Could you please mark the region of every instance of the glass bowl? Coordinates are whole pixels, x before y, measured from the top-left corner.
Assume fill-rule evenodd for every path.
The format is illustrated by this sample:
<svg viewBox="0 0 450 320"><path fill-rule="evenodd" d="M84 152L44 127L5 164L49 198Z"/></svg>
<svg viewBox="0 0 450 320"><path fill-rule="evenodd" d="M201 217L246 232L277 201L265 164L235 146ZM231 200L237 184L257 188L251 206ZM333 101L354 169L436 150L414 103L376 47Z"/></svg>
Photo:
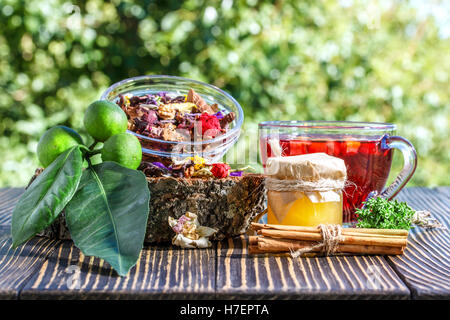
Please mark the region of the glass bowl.
<svg viewBox="0 0 450 320"><path fill-rule="evenodd" d="M235 112L235 119L229 126L228 131L224 134L209 140L187 141L169 141L148 137L128 130L128 132L136 136L141 142L143 154L143 158L148 161L159 161L165 164L180 160L197 155L206 159L212 162L216 162L221 159L224 155L237 141L239 137L244 118L243 110L239 104L232 96L215 86L198 81L181 77L162 75L152 75L135 77L123 80L112 85L102 94L101 99L116 102L120 99L118 95L123 95L130 94L135 96L139 96L147 94L155 94L159 92L172 92L182 95L187 94L190 88L194 90L209 104L217 103L221 109L226 113Z"/></svg>

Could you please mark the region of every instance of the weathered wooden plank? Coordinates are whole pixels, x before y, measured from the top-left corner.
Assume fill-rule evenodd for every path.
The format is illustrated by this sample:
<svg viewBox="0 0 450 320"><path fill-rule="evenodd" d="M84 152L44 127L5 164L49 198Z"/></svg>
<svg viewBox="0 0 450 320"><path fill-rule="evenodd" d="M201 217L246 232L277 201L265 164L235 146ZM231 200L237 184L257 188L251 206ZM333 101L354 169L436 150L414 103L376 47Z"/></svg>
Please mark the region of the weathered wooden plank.
<svg viewBox="0 0 450 320"><path fill-rule="evenodd" d="M215 248L192 250L185 250L162 245L145 247L137 264L126 277L120 277L101 259L85 256L69 241L65 241L48 259L30 281L26 284L21 293L21 299L165 299L189 299L210 298L214 296L215 282ZM79 286L77 287L73 272L75 270L79 270Z"/></svg>
<svg viewBox="0 0 450 320"><path fill-rule="evenodd" d="M0 225L11 225L11 214L17 202L24 191L24 188L2 188L0 191Z"/></svg>
<svg viewBox="0 0 450 320"><path fill-rule="evenodd" d="M21 289L30 278L43 264L46 258L52 251L57 241L44 238L35 238L29 241L25 244L15 249L11 249L10 228L5 226L0 226L0 299L17 299Z"/></svg>
<svg viewBox="0 0 450 320"><path fill-rule="evenodd" d="M9 236L10 215L23 189L0 189L0 298L16 298L21 289L25 298L210 298L214 296L216 270L214 249L204 250L178 250L163 246L149 247L144 250L137 267L133 269L128 277L118 278L107 264L98 259L83 256L70 242L57 242L42 238L36 238L15 250L11 250ZM408 298L408 290L381 257L339 257L302 259L297 263L284 257L253 256L245 261L246 250L241 237L231 241L219 243L217 259L217 297L224 298ZM387 260L409 287L414 298L449 298L449 260L450 239L448 230L426 230L417 227L410 235L410 244L402 257L388 257ZM397 198L407 202L416 209L427 209L449 228L450 187L441 187L436 189L412 188L405 189ZM67 281L71 274L65 271L68 265L81 266L81 287L78 291L67 288Z"/></svg>
<svg viewBox="0 0 450 320"><path fill-rule="evenodd" d="M448 201L450 201L450 186L440 186L442 187L437 187L433 189L441 193L442 196Z"/></svg>
<svg viewBox="0 0 450 320"><path fill-rule="evenodd" d="M218 243L217 280L217 297L227 299L370 299L408 299L410 294L408 289L385 260L379 256L351 256L317 257L293 259L289 257L280 255L249 255L247 251L247 238L243 236Z"/></svg>
<svg viewBox="0 0 450 320"><path fill-rule="evenodd" d="M147 247L143 250L137 266L133 268L128 276L121 278L116 275L107 263L100 259L84 256L70 241L58 242L42 238L35 238L19 251L9 252L10 241L5 239L0 242L4 264L10 266L7 273L0 273L0 297L5 298L15 298L26 280L30 279L23 292L21 298L123 298L209 298L214 295L215 281L215 248L204 250L179 250L170 246ZM20 196L23 192L24 188L6 188L0 190L0 222L8 232L3 232L4 237L9 238L9 226L11 219L11 213ZM16 265L10 261L18 254L22 256L18 264L26 257L25 271L29 271L33 267L33 277L24 277L17 273L11 273L10 268ZM73 290L67 287L68 281L73 274L75 267L80 267L80 290ZM8 286L15 275L18 275L16 286ZM54 253L45 261L50 249L54 249ZM73 265L72 269L66 269Z"/></svg>
<svg viewBox="0 0 450 320"><path fill-rule="evenodd" d="M408 246L402 256L394 257L389 257L388 260L411 290L412 298L419 299L434 299L438 298L445 299L450 299L450 188L440 188L436 190L424 188L407 188L399 194L398 200L405 201L416 210L429 210L435 218L436 218L448 228L446 230L440 229L427 230L423 228L416 227L410 233L408 241Z"/></svg>

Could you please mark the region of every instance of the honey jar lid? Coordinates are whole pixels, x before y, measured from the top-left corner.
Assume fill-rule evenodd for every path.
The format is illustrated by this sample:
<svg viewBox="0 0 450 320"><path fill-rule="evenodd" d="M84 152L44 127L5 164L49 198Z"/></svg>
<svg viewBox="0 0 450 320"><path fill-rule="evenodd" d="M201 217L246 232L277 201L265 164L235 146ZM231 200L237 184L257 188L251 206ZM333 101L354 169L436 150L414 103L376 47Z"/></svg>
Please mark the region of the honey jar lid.
<svg viewBox="0 0 450 320"><path fill-rule="evenodd" d="M275 179L284 180L295 180L311 182L318 182L324 180L333 180L341 182L345 182L347 175L346 167L343 160L323 153L312 153L297 156L279 157L272 157L267 159L266 166L266 174Z"/></svg>

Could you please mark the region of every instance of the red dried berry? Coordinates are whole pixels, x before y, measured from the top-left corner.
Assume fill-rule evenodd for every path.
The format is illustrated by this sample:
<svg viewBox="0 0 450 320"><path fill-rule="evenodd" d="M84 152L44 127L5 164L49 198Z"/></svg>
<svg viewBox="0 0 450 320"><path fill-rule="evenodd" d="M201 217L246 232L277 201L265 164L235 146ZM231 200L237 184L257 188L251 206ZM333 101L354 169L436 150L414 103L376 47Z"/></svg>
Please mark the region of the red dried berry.
<svg viewBox="0 0 450 320"><path fill-rule="evenodd" d="M228 176L231 169L231 168L228 164L224 163L217 163L212 165L211 173L217 178L224 178Z"/></svg>
<svg viewBox="0 0 450 320"><path fill-rule="evenodd" d="M220 133L221 131L220 121L218 119L215 115L211 115L206 113L204 113L200 116L199 120L201 125L202 135L204 135L208 130L208 136L214 137Z"/></svg>

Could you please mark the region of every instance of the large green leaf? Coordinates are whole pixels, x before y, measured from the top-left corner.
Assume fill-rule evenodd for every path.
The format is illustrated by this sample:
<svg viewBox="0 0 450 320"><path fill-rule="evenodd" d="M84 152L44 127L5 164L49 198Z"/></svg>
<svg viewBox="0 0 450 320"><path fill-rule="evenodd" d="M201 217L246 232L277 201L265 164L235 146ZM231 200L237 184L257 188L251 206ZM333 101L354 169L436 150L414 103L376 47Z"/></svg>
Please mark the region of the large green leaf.
<svg viewBox="0 0 450 320"><path fill-rule="evenodd" d="M149 210L150 193L144 173L123 167L113 162L106 162L90 167L84 171L78 190L66 208L66 221L74 243L85 255L103 258L121 275L126 275L131 267L135 265L143 245Z"/></svg>
<svg viewBox="0 0 450 320"><path fill-rule="evenodd" d="M16 247L42 231L52 223L64 208L76 192L82 173L82 154L79 146L74 146L64 152L55 159L50 166L45 169L33 182L21 197L12 214L12 233L13 247Z"/></svg>

